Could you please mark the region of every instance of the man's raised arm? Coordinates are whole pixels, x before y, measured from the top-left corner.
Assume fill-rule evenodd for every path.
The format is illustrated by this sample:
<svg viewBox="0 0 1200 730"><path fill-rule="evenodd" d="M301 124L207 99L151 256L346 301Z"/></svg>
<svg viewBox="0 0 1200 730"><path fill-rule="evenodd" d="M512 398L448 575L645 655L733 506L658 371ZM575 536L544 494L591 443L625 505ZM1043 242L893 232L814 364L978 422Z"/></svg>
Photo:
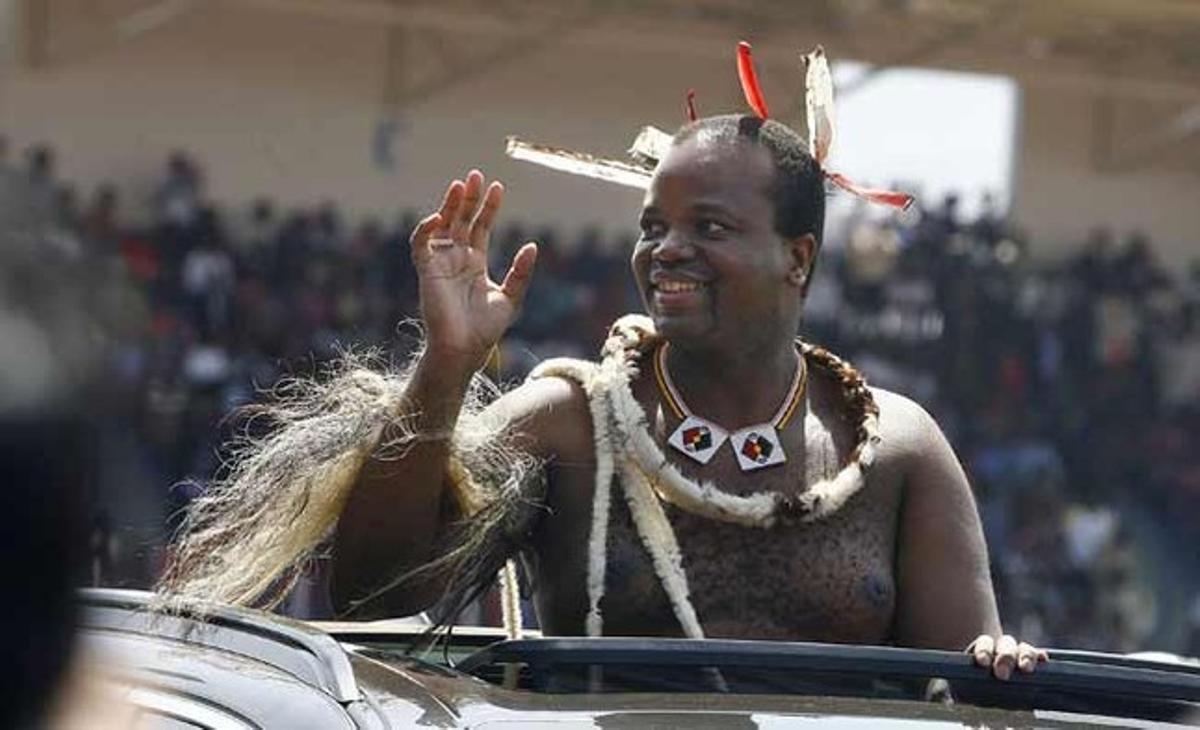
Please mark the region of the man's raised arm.
<svg viewBox="0 0 1200 730"><path fill-rule="evenodd" d="M514 319L526 292L538 250L532 243L520 248L501 284L491 281L487 272L489 234L504 192L496 181L485 189L483 175L474 169L465 180L452 181L438 210L419 223L411 238L411 253L418 279L426 346L405 380L349 364L327 382L301 379L280 384L275 401L249 409L271 426L263 436L248 432L233 444L227 468L190 506L159 589L160 600L177 607L217 604L271 606L284 596L304 565L337 525L335 579L341 604L375 591L384 579L430 561L441 529L454 516L444 483L455 466L450 459L451 440L473 377ZM432 600L418 591L405 604L416 611ZM484 416L503 416L503 398ZM480 418L476 392L472 418Z"/></svg>
<svg viewBox="0 0 1200 730"><path fill-rule="evenodd" d="M410 422L417 437L400 459L369 458L362 468L339 521L334 557L333 597L339 608L377 588L385 577L398 575L431 560L439 532L455 514L446 487L449 464L449 436L455 427L471 377L515 319L536 259L536 246L527 243L516 255L502 283L491 282L487 273L489 234L503 195L503 187L496 181L485 189L483 175L473 169L465 181L456 180L449 184L440 209L420 222L411 236L411 254L419 280L421 313L427 341L402 400L396 407ZM389 599L386 604L396 612L411 613L428 606L436 597L436 585L428 584Z"/></svg>

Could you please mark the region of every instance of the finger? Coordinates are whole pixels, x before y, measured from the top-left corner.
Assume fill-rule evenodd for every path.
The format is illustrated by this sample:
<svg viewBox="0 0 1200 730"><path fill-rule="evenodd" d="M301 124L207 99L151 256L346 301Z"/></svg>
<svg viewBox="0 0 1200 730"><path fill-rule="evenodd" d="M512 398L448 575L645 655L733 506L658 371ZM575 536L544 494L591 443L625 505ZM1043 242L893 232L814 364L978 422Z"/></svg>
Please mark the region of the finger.
<svg viewBox="0 0 1200 730"><path fill-rule="evenodd" d="M443 219L439 213L433 213L420 221L414 229L410 237L411 254L414 260L421 260L429 251L429 239L439 229L443 227Z"/></svg>
<svg viewBox="0 0 1200 730"><path fill-rule="evenodd" d="M456 241L465 242L470 223L475 216L483 190L483 176L481 172L473 169L467 175L462 199L455 216L449 219L451 224L451 237Z"/></svg>
<svg viewBox="0 0 1200 730"><path fill-rule="evenodd" d="M537 245L531 242L525 244L515 255L512 263L501 284L501 291L512 301L515 306L520 306L528 290L537 256Z"/></svg>
<svg viewBox="0 0 1200 730"><path fill-rule="evenodd" d="M1017 666L1020 671L1027 673L1034 671L1040 659L1040 655L1045 654L1026 642L1022 642L1018 645L1017 654Z"/></svg>
<svg viewBox="0 0 1200 730"><path fill-rule="evenodd" d="M1002 680L1006 680L1010 677L1017 660L1017 653L1018 647L1015 638L1007 634L1002 636L996 644L995 654L993 662L993 675Z"/></svg>
<svg viewBox="0 0 1200 730"><path fill-rule="evenodd" d="M448 223L452 221L457 214L462 202L465 186L463 181L455 179L448 185L440 207L436 212L444 222Z"/></svg>
<svg viewBox="0 0 1200 730"><path fill-rule="evenodd" d="M504 186L499 182L493 182L488 187L483 199L483 203L471 225L469 239L471 247L486 251L493 223L500 207L504 192Z"/></svg>
<svg viewBox="0 0 1200 730"><path fill-rule="evenodd" d="M980 635L967 649L972 655L976 664L982 667L991 667L994 653L995 643L994 639L989 635Z"/></svg>

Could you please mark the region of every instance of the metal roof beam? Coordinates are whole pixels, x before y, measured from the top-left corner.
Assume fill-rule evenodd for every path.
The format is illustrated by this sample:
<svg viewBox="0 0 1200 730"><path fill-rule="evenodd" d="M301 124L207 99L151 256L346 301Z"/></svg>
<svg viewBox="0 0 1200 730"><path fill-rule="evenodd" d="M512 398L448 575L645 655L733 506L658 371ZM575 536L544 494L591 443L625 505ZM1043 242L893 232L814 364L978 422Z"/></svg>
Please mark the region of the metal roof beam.
<svg viewBox="0 0 1200 730"><path fill-rule="evenodd" d="M402 5L382 0L339 0L332 2L325 0L219 0L228 5L256 8L265 10L305 15L337 21L376 25L398 25L413 28L450 31L462 33L500 34L507 35L519 29L515 23L489 13L468 13L440 10L427 6Z"/></svg>
<svg viewBox="0 0 1200 730"><path fill-rule="evenodd" d="M15 26L19 35L19 62L22 67L28 69L40 69L49 65L50 10L48 0L18 0L15 15Z"/></svg>
<svg viewBox="0 0 1200 730"><path fill-rule="evenodd" d="M115 24L115 31L118 38L122 40L131 40L146 33L156 30L176 20L195 8L197 4L196 0L158 0L158 1L127 14Z"/></svg>
<svg viewBox="0 0 1200 730"><path fill-rule="evenodd" d="M946 51L969 43L982 33L994 33L1001 29L1015 26L1022 16L1007 4L993 4L984 15L976 19L950 24L933 37L918 44L903 54L883 63L872 66L838 89L838 93L843 96L851 94L868 85L891 67L912 66L930 62Z"/></svg>
<svg viewBox="0 0 1200 730"><path fill-rule="evenodd" d="M1200 102L1170 116L1164 123L1151 130L1122 142L1115 143L1111 151L1106 168L1124 170L1135 168L1139 165L1176 146L1200 135Z"/></svg>

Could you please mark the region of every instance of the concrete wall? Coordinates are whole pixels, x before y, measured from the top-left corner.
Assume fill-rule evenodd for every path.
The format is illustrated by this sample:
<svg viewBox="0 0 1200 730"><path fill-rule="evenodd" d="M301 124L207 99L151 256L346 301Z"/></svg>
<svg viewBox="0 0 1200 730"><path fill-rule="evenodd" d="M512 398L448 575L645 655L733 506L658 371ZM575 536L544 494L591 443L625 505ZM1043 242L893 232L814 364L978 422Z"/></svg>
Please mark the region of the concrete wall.
<svg viewBox="0 0 1200 730"><path fill-rule="evenodd" d="M1133 230L1147 232L1164 260L1177 267L1200 257L1200 170L1170 171L1164 164L1118 170L1097 170L1097 163L1103 165L1104 155L1097 156L1098 117L1095 97L1086 91L1025 85L1022 91L1022 107L1014 184L1014 215L1033 235L1038 255L1053 257L1075 248L1089 227L1105 225L1122 237ZM1115 144L1126 141L1119 126ZM1125 109L1127 117L1136 110Z"/></svg>

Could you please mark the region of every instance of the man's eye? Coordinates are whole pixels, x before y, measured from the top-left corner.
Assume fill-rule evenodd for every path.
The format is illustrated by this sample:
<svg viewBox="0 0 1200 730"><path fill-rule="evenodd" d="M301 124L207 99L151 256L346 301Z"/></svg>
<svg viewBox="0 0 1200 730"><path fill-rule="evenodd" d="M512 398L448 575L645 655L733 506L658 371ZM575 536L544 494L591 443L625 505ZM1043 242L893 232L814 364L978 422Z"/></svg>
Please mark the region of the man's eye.
<svg viewBox="0 0 1200 730"><path fill-rule="evenodd" d="M665 233L665 227L662 223L655 221L643 221L641 225L642 237L646 239L654 239L661 238Z"/></svg>
<svg viewBox="0 0 1200 730"><path fill-rule="evenodd" d="M711 237L719 237L730 231L729 227L715 220L707 219L699 222L698 227L698 231L702 236Z"/></svg>

